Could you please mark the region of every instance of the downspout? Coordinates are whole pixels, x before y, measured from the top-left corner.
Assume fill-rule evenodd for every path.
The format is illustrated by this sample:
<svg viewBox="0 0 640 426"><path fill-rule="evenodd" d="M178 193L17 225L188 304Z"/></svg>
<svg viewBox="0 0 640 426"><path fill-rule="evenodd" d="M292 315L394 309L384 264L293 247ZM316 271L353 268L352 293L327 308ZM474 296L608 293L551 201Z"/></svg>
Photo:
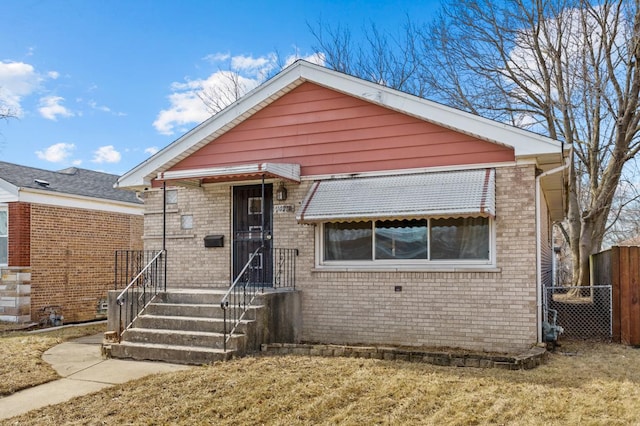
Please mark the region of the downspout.
<svg viewBox="0 0 640 426"><path fill-rule="evenodd" d="M162 248L164 259L164 290L166 293L167 275L167 267L166 244L166 187L166 181L163 181L163 227L162 244Z"/></svg>
<svg viewBox="0 0 640 426"><path fill-rule="evenodd" d="M536 259L537 289L536 293L537 301L537 342L542 344L542 318L543 314L542 309L542 299L543 295L542 290L542 269L541 260L542 256L541 249L541 198L541 180L542 178L562 171L567 168L570 164L565 164L556 168L555 168L542 173L536 177L536 196L535 200L536 208Z"/></svg>
<svg viewBox="0 0 640 426"><path fill-rule="evenodd" d="M261 273L260 279L263 287L265 280L265 262L266 258L265 247L265 188L265 176L263 172L262 176L261 187L261 255L262 256L261 263Z"/></svg>

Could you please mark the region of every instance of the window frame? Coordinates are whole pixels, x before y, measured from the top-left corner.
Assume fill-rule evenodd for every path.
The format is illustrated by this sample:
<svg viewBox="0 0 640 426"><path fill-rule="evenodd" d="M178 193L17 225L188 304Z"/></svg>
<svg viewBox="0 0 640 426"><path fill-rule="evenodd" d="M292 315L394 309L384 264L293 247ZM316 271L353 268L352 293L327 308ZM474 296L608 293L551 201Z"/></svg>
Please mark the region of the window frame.
<svg viewBox="0 0 640 426"><path fill-rule="evenodd" d="M178 190L174 188L170 188L172 189L165 189L165 196L166 206L176 206L178 203Z"/></svg>
<svg viewBox="0 0 640 426"><path fill-rule="evenodd" d="M372 249L372 260L324 260L324 232L325 224L334 221L320 222L315 228L315 268L320 269L334 269L385 270L405 269L420 270L443 270L447 271L463 269L492 269L496 267L496 219L492 216L487 217L489 226L488 235L489 254L488 259L431 259L431 219L451 219L454 216L436 216L421 218L427 220L427 259L375 259L376 239L375 221L402 220L406 218L382 219L368 219L364 222L371 222L372 235L371 239ZM471 216L475 217L485 217L483 216Z"/></svg>

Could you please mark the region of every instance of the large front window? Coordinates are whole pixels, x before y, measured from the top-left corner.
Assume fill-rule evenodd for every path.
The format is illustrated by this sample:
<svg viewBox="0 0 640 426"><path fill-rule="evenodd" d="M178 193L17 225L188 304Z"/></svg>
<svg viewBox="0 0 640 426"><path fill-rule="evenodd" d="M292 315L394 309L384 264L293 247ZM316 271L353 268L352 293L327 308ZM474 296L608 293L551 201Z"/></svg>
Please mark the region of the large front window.
<svg viewBox="0 0 640 426"><path fill-rule="evenodd" d="M8 213L6 207L0 207L0 265L7 265L8 259Z"/></svg>
<svg viewBox="0 0 640 426"><path fill-rule="evenodd" d="M468 217L466 218L443 218L346 222L334 222L324 223L321 228L323 246L321 264L390 264L394 263L405 264L489 264L491 260L491 219L484 217Z"/></svg>

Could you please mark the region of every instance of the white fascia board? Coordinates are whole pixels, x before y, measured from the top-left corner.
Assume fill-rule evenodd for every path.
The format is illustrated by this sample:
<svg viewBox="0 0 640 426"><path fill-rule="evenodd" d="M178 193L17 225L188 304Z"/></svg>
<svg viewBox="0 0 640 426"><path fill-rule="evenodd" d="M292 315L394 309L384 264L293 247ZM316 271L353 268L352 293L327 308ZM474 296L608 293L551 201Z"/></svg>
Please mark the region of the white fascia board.
<svg viewBox="0 0 640 426"><path fill-rule="evenodd" d="M559 141L509 125L491 120L441 104L344 74L311 64L307 64L302 73L304 79L325 87L345 93L359 98L421 119L456 131L514 148L516 157L555 153L562 154L562 145ZM460 123L464 123L464 127L460 127Z"/></svg>
<svg viewBox="0 0 640 426"><path fill-rule="evenodd" d="M18 201L19 195L19 188L12 184L0 178L0 202L6 203L7 202L14 202Z"/></svg>
<svg viewBox="0 0 640 426"><path fill-rule="evenodd" d="M23 188L20 192L19 197L19 201L24 202L62 207L83 209L107 212L137 215L142 215L144 211L144 204L139 204L129 203L74 195L41 191Z"/></svg>
<svg viewBox="0 0 640 426"><path fill-rule="evenodd" d="M359 98L438 125L485 140L494 142L514 149L516 157L556 153L562 158L562 146L560 142L531 132L481 117L389 88L303 61L297 61L270 80L257 87L237 101L188 132L150 158L119 178L115 186L121 188L141 189L149 186L158 172L168 169L217 137L294 88L306 81ZM464 122L464 128L458 127Z"/></svg>
<svg viewBox="0 0 640 426"><path fill-rule="evenodd" d="M150 186L152 178L156 177L157 172L172 166L209 142L227 130L226 126L232 126L252 115L290 90L302 83L299 79L300 75L296 73L297 67L290 67L277 76L254 89L246 95L223 110L217 113L136 167L119 178L115 186L119 188L140 188ZM288 85L293 85L285 91Z"/></svg>

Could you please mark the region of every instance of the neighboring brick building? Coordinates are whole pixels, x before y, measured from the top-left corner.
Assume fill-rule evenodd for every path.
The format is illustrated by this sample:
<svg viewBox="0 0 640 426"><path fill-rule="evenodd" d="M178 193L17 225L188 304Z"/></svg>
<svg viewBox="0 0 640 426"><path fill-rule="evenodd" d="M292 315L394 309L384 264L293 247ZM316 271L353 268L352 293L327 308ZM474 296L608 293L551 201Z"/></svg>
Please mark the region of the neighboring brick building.
<svg viewBox="0 0 640 426"><path fill-rule="evenodd" d="M114 270L114 251L120 249L142 249L143 204L134 193L112 188L118 176L73 167L59 171L50 171L0 162L0 269L2 273L0 284L0 320L17 322L40 321L52 313L63 316L65 323L87 321L105 317L106 291L113 288Z"/></svg>
<svg viewBox="0 0 640 426"><path fill-rule="evenodd" d="M168 253L168 284L173 287L227 287L247 257L246 243L265 233L269 245L298 249L296 290L301 291L302 319L300 334L302 341L344 344L381 344L463 348L488 351L520 351L541 340L541 286L552 279L551 223L564 217L565 152L559 142L307 63L301 60L118 179L119 187L143 192L145 200L144 242L147 249L161 249L163 237L163 217L166 217L166 246ZM204 247L203 237L214 234L224 236L223 247Z"/></svg>

